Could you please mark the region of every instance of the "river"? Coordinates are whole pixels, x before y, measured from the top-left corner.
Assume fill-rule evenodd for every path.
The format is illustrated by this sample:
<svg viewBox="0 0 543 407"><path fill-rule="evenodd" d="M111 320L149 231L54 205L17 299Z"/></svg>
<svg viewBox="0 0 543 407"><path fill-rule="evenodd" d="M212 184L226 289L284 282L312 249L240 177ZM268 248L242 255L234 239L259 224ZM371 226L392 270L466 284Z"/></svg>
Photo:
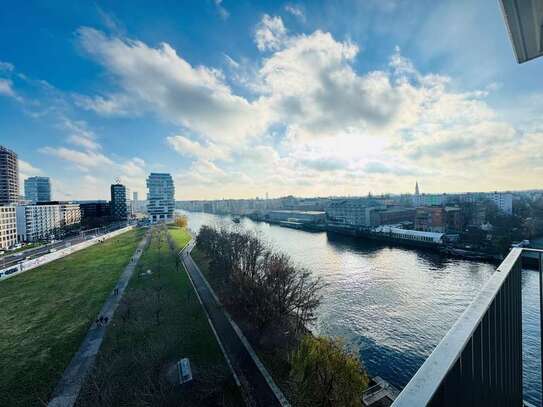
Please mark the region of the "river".
<svg viewBox="0 0 543 407"><path fill-rule="evenodd" d="M342 337L347 344L357 350L366 368L372 376L380 376L400 388L408 382L460 315L475 297L494 270L494 265L482 262L448 258L433 252L389 246L354 238L334 235L323 232L314 233L277 226L242 218L239 226L257 232L276 249L289 254L296 263L309 269L326 282L317 322L312 329L318 334ZM525 271L523 275L523 305L524 399L541 406L540 351L539 347L538 274L533 271ZM231 217L180 211L188 216L190 228L197 232L202 225L232 224Z"/></svg>

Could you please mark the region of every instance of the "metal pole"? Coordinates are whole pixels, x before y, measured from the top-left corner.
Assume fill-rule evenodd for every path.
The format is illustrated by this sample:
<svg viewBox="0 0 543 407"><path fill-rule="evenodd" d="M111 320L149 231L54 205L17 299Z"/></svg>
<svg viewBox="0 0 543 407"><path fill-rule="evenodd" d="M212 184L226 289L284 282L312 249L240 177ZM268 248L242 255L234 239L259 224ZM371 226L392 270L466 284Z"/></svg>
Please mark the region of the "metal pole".
<svg viewBox="0 0 543 407"><path fill-rule="evenodd" d="M542 256L540 251L539 253L539 289L540 311L540 344L543 344L543 271ZM541 352L541 377L542 385L541 390L542 388L542 402L543 400L543 352Z"/></svg>

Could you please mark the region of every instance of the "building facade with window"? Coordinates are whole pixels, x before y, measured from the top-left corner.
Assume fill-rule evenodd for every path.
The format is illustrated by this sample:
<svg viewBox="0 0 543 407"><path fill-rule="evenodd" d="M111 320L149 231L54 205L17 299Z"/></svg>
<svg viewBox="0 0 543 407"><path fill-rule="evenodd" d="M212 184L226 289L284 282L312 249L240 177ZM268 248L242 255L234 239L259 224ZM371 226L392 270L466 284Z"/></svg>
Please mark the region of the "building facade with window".
<svg viewBox="0 0 543 407"><path fill-rule="evenodd" d="M46 240L54 237L59 231L62 225L62 218L60 204L46 204L44 205L21 205L16 207L17 225L17 232L18 240L22 242L33 242L41 240Z"/></svg>
<svg viewBox="0 0 543 407"><path fill-rule="evenodd" d="M111 195L110 208L113 219L118 220L126 220L128 217L127 192L127 190L125 186L121 184L111 184Z"/></svg>
<svg viewBox="0 0 543 407"><path fill-rule="evenodd" d="M81 223L81 212L79 204L75 203L66 202L60 204L61 219L61 226L69 226Z"/></svg>
<svg viewBox="0 0 543 407"><path fill-rule="evenodd" d="M2 205L0 208L0 249L4 250L9 248L13 246L17 243L17 231L16 208L14 205Z"/></svg>
<svg viewBox="0 0 543 407"><path fill-rule="evenodd" d="M173 179L169 173L151 173L147 179L148 196L147 197L147 212L152 222L156 222L172 220L175 207L175 188Z"/></svg>
<svg viewBox="0 0 543 407"><path fill-rule="evenodd" d="M17 154L11 150L10 150L0 145L0 204L8 204L17 203L19 196L19 184L18 161Z"/></svg>
<svg viewBox="0 0 543 407"><path fill-rule="evenodd" d="M25 179L24 184L25 199L34 203L41 202L46 202L51 201L51 185L49 177L40 177L36 176Z"/></svg>

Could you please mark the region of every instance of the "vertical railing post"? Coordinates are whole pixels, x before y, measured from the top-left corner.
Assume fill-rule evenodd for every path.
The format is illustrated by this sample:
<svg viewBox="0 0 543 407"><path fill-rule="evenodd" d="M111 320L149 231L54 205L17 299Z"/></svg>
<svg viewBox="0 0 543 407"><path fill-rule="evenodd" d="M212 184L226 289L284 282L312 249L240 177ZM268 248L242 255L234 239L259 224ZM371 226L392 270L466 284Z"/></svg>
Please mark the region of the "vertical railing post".
<svg viewBox="0 0 543 407"><path fill-rule="evenodd" d="M542 254L543 253L539 252L539 285L540 315L540 344L543 344L543 273ZM540 361L541 370L542 392L543 390L543 352L541 352ZM543 400L543 393L542 395L542 402Z"/></svg>

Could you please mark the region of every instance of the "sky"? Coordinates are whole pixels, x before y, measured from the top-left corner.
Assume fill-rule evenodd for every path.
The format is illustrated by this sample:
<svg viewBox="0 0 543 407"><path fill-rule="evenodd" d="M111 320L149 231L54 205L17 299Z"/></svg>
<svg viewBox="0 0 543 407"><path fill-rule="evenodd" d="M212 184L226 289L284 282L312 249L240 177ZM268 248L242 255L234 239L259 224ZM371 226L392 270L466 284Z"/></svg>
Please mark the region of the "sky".
<svg viewBox="0 0 543 407"><path fill-rule="evenodd" d="M0 13L0 144L19 153L21 180L34 174L52 177L54 199L106 199L116 177L144 198L146 177L149 172L170 172L175 179L177 199L211 199L251 197L355 195L413 192L417 180L422 192L490 191L541 188L543 177L543 58L517 65L497 0L427 0L248 1L244 0L144 1L6 1Z"/></svg>

